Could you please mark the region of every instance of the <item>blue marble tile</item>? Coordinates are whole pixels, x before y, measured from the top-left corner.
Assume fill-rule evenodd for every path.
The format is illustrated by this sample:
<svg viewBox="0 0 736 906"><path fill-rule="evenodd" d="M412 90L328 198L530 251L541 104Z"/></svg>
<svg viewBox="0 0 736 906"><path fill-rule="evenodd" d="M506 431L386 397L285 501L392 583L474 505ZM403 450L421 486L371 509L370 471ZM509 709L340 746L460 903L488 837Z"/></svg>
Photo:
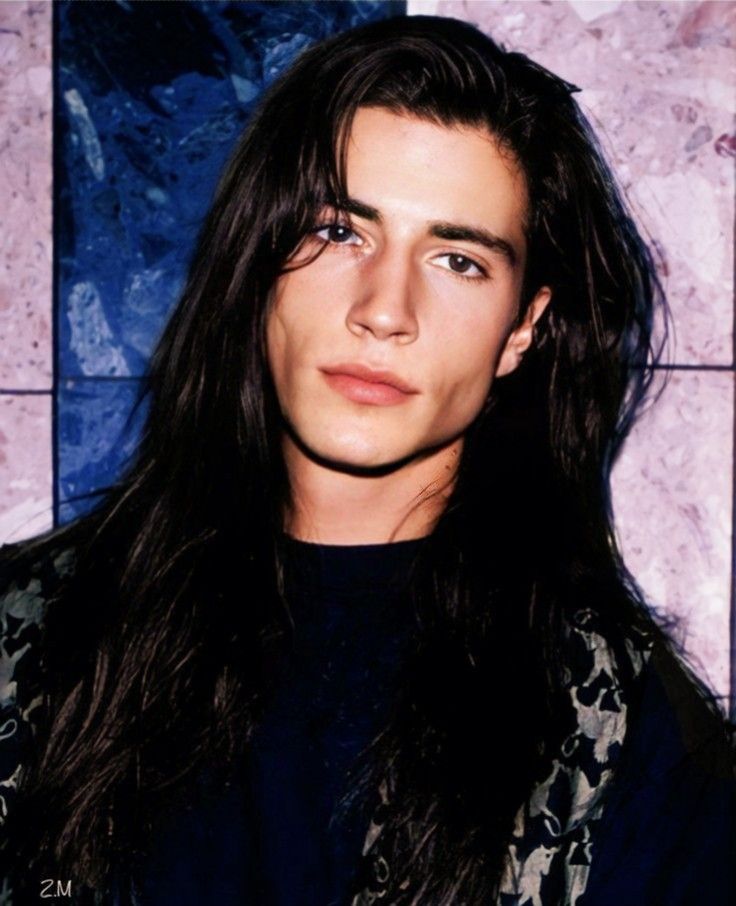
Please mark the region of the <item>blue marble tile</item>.
<svg viewBox="0 0 736 906"><path fill-rule="evenodd" d="M120 473L129 457L134 453L145 413L145 404L133 411L140 382L134 379L112 380L87 379L83 380L65 380L59 385L57 435L59 470L56 478L59 507L59 522L67 522L93 508L100 498L83 496L110 485Z"/></svg>
<svg viewBox="0 0 736 906"><path fill-rule="evenodd" d="M60 376L139 377L181 288L197 229L209 202L218 175L263 88L303 49L319 39L365 21L405 13L405 3L369 2L115 2L68 2L55 5L57 86L55 136L56 235L59 270L57 329Z"/></svg>
<svg viewBox="0 0 736 906"><path fill-rule="evenodd" d="M141 408L127 425L144 367L180 291L197 231L221 169L261 93L299 51L318 40L368 20L405 14L405 3L375 2L117 2L58 3L55 7L57 93L55 111L55 228L58 269L57 299L58 389L57 406L58 520L64 523L91 509L99 498L83 496L112 483L134 450L144 414Z"/></svg>

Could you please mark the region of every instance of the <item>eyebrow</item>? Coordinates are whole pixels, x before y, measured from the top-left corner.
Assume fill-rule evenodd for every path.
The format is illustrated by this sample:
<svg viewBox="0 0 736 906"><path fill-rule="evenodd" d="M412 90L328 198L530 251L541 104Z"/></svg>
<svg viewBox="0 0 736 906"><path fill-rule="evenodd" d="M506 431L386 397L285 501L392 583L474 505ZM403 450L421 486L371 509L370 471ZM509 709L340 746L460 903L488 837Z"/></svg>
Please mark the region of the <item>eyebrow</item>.
<svg viewBox="0 0 736 906"><path fill-rule="evenodd" d="M469 225L444 221L430 222L429 233L434 237L451 241L468 241L482 246L495 253L499 254L505 258L510 267L515 267L518 261L518 254L511 242L483 228ZM378 209L359 200L350 198L343 201L338 207L340 211L377 223L382 223L382 218Z"/></svg>

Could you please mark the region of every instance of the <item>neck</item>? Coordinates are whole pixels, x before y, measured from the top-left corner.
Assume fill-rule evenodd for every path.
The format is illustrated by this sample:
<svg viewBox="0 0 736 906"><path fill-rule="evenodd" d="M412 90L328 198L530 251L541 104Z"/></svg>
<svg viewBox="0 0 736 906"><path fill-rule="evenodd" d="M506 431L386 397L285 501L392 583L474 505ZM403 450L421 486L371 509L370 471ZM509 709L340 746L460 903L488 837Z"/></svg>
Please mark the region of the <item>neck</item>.
<svg viewBox="0 0 736 906"><path fill-rule="evenodd" d="M462 445L462 438L423 457L412 460L385 474L353 474L333 468L312 459L286 436L283 445L291 492L291 503L285 519L285 531L298 540L337 545L374 544L422 538L430 534L445 507L454 484Z"/></svg>

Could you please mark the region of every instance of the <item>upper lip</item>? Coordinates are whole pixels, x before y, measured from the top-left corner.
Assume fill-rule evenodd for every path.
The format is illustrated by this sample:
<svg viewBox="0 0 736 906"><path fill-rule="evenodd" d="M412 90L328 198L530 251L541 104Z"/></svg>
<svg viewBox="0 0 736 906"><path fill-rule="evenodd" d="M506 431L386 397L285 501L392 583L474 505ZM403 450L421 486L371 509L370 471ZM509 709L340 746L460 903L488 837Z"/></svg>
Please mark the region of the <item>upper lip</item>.
<svg viewBox="0 0 736 906"><path fill-rule="evenodd" d="M355 377L368 382L387 384L407 394L415 393L419 391L392 372L384 369L374 369L358 363L342 363L321 368L323 372L330 374L343 374Z"/></svg>

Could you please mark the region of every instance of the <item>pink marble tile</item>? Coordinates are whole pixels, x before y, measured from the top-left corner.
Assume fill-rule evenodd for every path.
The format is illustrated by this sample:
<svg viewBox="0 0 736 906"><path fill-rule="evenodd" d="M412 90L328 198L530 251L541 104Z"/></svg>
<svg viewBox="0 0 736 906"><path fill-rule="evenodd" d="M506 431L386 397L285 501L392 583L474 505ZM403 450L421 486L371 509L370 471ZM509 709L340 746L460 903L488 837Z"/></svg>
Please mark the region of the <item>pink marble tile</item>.
<svg viewBox="0 0 736 906"><path fill-rule="evenodd" d="M726 695L729 682L729 609L731 568L733 375L727 372L673 371L659 401L639 420L614 470L614 501L617 527L626 563L654 605L682 620L682 629L695 666L717 691Z"/></svg>
<svg viewBox="0 0 736 906"><path fill-rule="evenodd" d="M52 527L52 467L51 394L0 394L0 544L32 536Z"/></svg>
<svg viewBox="0 0 736 906"><path fill-rule="evenodd" d="M42 2L0 2L0 389L46 389L51 387L52 358L51 337L51 23L52 4Z"/></svg>
<svg viewBox="0 0 736 906"><path fill-rule="evenodd" d="M576 97L600 135L601 142L646 233L655 239L664 256L664 277L677 328L668 360L679 363L730 364L733 290L734 159L736 142L733 118L736 63L736 2L576 2L536 0L484 0L427 2L409 0L409 13L437 13L471 21L508 48L521 51L584 90Z"/></svg>

